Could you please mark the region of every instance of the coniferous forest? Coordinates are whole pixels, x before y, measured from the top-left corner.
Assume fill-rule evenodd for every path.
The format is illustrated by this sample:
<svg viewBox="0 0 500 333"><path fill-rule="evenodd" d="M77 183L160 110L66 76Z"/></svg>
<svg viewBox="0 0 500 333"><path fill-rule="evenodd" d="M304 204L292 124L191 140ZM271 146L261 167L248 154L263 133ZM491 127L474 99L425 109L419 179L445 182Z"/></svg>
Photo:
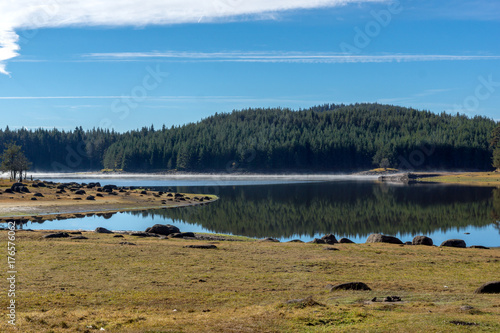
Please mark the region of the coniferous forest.
<svg viewBox="0 0 500 333"><path fill-rule="evenodd" d="M137 130L121 133L106 129L84 130L80 127L72 131L38 129L0 130L0 146L15 143L21 146L35 171L92 171L105 169L121 169L132 172L191 171L282 171L338 172L370 169L376 167L392 167L401 169L466 170L491 170L493 150L492 135L498 124L490 119L478 116L471 118L464 115L437 114L430 112L389 105L373 104L360 104L344 105L326 104L296 111L280 108L248 109L213 115L196 123L155 130L154 125Z"/></svg>

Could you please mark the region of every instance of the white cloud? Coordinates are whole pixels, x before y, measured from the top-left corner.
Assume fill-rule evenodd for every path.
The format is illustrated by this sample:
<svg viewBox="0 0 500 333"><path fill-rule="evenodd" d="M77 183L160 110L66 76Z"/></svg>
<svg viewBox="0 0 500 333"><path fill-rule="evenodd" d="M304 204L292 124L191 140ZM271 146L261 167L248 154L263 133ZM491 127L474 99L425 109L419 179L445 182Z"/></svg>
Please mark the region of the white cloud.
<svg viewBox="0 0 500 333"><path fill-rule="evenodd" d="M203 22L248 15L267 15L271 13L295 9L307 9L345 5L349 3L376 2L385 2L389 0L124 0L118 1L112 0L1 0L0 5L0 73L7 74L4 62L17 56L19 50L17 30L22 29L34 29L56 27L79 26L138 26L189 23Z"/></svg>
<svg viewBox="0 0 500 333"><path fill-rule="evenodd" d="M305 63L376 63L399 62L449 61L495 60L500 60L500 56L494 55L464 55L400 54L362 55L350 55L335 53L288 52L217 52L213 53L195 52L171 52L132 52L110 53L93 53L84 55L83 57L92 61L139 61L150 58L161 59L168 61L218 62L282 62Z"/></svg>

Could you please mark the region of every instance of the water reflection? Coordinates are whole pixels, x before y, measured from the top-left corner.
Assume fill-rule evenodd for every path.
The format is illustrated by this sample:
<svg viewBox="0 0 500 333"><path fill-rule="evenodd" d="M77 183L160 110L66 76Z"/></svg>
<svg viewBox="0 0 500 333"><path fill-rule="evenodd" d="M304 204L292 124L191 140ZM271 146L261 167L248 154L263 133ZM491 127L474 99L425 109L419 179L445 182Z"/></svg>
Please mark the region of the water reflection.
<svg viewBox="0 0 500 333"><path fill-rule="evenodd" d="M328 183L286 184L267 186L238 186L216 188L221 199L215 203L205 206L143 212L131 212L130 214L150 217L160 217L191 224L199 224L210 231L257 237L268 237L287 238L297 235L312 236L318 234L333 233L337 235L362 237L374 232L389 234L425 234L470 226L480 227L490 225L496 221L500 212L500 191L496 189L475 187L430 185L398 186L365 182L326 182ZM193 188L178 186L177 190L183 192L192 192Z"/></svg>

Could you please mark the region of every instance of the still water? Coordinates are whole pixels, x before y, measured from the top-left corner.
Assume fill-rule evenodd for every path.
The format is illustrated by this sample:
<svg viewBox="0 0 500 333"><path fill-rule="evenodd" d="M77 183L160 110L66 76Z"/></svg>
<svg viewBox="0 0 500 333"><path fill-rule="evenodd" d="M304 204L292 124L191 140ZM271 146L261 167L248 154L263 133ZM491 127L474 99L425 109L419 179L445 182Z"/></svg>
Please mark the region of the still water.
<svg viewBox="0 0 500 333"><path fill-rule="evenodd" d="M156 223L176 225L183 231L224 233L258 238L273 237L285 241L293 239L308 241L329 233L335 234L337 238L347 237L356 242L364 242L369 234L376 232L399 237L403 241L407 241L418 235L428 235L438 245L446 239L457 238L465 240L468 245L500 246L500 189L449 185L425 184L405 185L380 183L371 178L337 177L225 177L178 177L169 179L164 177L60 178L44 176L44 179L63 182L98 182L123 186L141 186L159 190L171 189L178 192L216 194L221 198L217 202L203 206L115 214L109 218L95 217L38 223L29 223L24 228L45 229L92 230L99 226L114 230L143 230Z"/></svg>

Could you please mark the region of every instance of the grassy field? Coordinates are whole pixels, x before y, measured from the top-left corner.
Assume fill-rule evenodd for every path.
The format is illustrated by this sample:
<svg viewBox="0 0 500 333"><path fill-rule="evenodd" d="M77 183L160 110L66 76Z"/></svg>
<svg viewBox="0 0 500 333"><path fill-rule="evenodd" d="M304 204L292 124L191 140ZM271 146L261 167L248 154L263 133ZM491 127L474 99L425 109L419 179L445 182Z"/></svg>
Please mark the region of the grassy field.
<svg viewBox="0 0 500 333"><path fill-rule="evenodd" d="M474 290L485 282L499 279L500 265L500 249L465 249L379 244L338 244L334 246L296 243L277 243L248 240L210 242L195 240L124 237L116 239L113 235L84 232L88 240L42 239L43 232L18 231L16 235L17 291L17 325L15 330L8 326L6 316L0 323L0 332L91 332L103 329L110 332L428 332L500 332L500 295L474 294ZM327 285L361 280L371 287L373 291L329 291ZM217 249L184 248L190 244L216 244ZM389 303L380 301L387 296L400 296L403 302ZM0 231L2 248L7 252L7 231ZM288 304L289 300L310 297L314 300ZM0 305L6 310L8 299L4 292ZM120 242L130 242L136 245L121 245ZM332 246L339 251L325 251ZM376 296L378 301L370 302Z"/></svg>
<svg viewBox="0 0 500 333"><path fill-rule="evenodd" d="M463 173L443 174L442 176L434 177L424 177L418 179L421 181L429 182L448 183L461 184L465 185L484 186L493 186L500 187L500 172L474 172L470 173Z"/></svg>

